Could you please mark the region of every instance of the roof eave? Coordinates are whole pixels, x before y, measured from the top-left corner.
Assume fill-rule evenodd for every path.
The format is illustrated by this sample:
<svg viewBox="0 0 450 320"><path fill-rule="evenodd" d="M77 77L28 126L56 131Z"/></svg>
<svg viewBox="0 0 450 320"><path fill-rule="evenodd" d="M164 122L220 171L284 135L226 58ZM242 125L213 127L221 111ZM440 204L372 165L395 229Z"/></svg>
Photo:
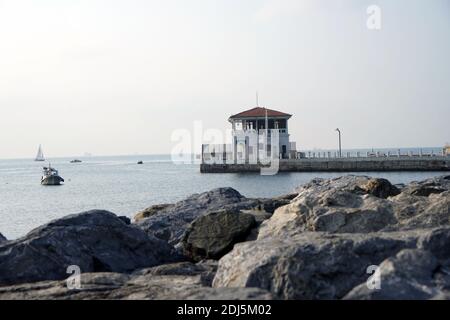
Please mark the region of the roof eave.
<svg viewBox="0 0 450 320"><path fill-rule="evenodd" d="M238 120L257 119L265 119L265 116L233 116L229 117L228 121L234 120ZM285 119L289 119L293 116L292 115L286 114L287 115L271 116L267 116L267 118L274 118Z"/></svg>

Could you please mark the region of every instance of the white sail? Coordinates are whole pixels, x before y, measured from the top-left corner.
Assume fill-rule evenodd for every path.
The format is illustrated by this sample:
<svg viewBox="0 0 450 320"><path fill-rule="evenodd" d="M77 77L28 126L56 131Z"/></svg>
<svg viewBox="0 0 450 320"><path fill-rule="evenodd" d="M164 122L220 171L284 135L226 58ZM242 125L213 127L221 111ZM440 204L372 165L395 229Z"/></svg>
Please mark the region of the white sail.
<svg viewBox="0 0 450 320"><path fill-rule="evenodd" d="M39 147L38 152L36 156L35 161L45 161L45 160L42 149L41 145L39 145Z"/></svg>

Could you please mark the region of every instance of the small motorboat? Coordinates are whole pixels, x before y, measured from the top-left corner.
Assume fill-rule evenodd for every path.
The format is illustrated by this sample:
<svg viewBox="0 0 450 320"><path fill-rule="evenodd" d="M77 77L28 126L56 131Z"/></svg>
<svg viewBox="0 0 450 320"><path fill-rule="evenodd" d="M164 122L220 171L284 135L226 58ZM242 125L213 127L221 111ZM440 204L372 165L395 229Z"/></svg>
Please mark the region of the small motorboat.
<svg viewBox="0 0 450 320"><path fill-rule="evenodd" d="M82 161L83 160L75 159L73 160L71 160L70 163L81 163Z"/></svg>
<svg viewBox="0 0 450 320"><path fill-rule="evenodd" d="M143 161L138 161L137 164L141 164L139 165L143 164Z"/></svg>
<svg viewBox="0 0 450 320"><path fill-rule="evenodd" d="M44 185L61 185L61 182L64 182L64 179L60 176L59 175L58 171L49 164L49 166L43 168L43 175L41 178L41 184Z"/></svg>

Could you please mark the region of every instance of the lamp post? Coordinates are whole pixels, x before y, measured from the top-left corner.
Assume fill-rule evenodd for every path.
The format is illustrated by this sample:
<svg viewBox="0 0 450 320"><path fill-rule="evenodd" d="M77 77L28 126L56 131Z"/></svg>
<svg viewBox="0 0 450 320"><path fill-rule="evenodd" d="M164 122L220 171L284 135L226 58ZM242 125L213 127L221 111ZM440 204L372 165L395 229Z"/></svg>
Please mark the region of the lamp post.
<svg viewBox="0 0 450 320"><path fill-rule="evenodd" d="M338 131L339 139L339 156L341 159L342 155L341 142L341 132L339 128L336 128L337 133Z"/></svg>

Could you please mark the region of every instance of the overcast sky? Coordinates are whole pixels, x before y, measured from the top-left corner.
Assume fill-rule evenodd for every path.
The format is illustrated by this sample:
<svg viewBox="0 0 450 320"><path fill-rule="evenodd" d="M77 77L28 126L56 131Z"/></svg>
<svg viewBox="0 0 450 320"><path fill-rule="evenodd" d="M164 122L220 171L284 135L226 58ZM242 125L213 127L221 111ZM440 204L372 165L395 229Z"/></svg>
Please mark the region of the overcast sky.
<svg viewBox="0 0 450 320"><path fill-rule="evenodd" d="M229 128L227 117L255 106L255 92L260 91L260 105L294 114L289 124L292 137L301 149L336 147L336 126L343 130L343 148L441 146L450 140L450 0L303 0L159 0L0 0L0 158L33 157L41 142L47 156L74 156L89 152L96 155L171 153L171 133L179 128L193 129L193 121L202 120L205 128ZM368 5L377 4L382 10L381 31L369 30L366 25Z"/></svg>

